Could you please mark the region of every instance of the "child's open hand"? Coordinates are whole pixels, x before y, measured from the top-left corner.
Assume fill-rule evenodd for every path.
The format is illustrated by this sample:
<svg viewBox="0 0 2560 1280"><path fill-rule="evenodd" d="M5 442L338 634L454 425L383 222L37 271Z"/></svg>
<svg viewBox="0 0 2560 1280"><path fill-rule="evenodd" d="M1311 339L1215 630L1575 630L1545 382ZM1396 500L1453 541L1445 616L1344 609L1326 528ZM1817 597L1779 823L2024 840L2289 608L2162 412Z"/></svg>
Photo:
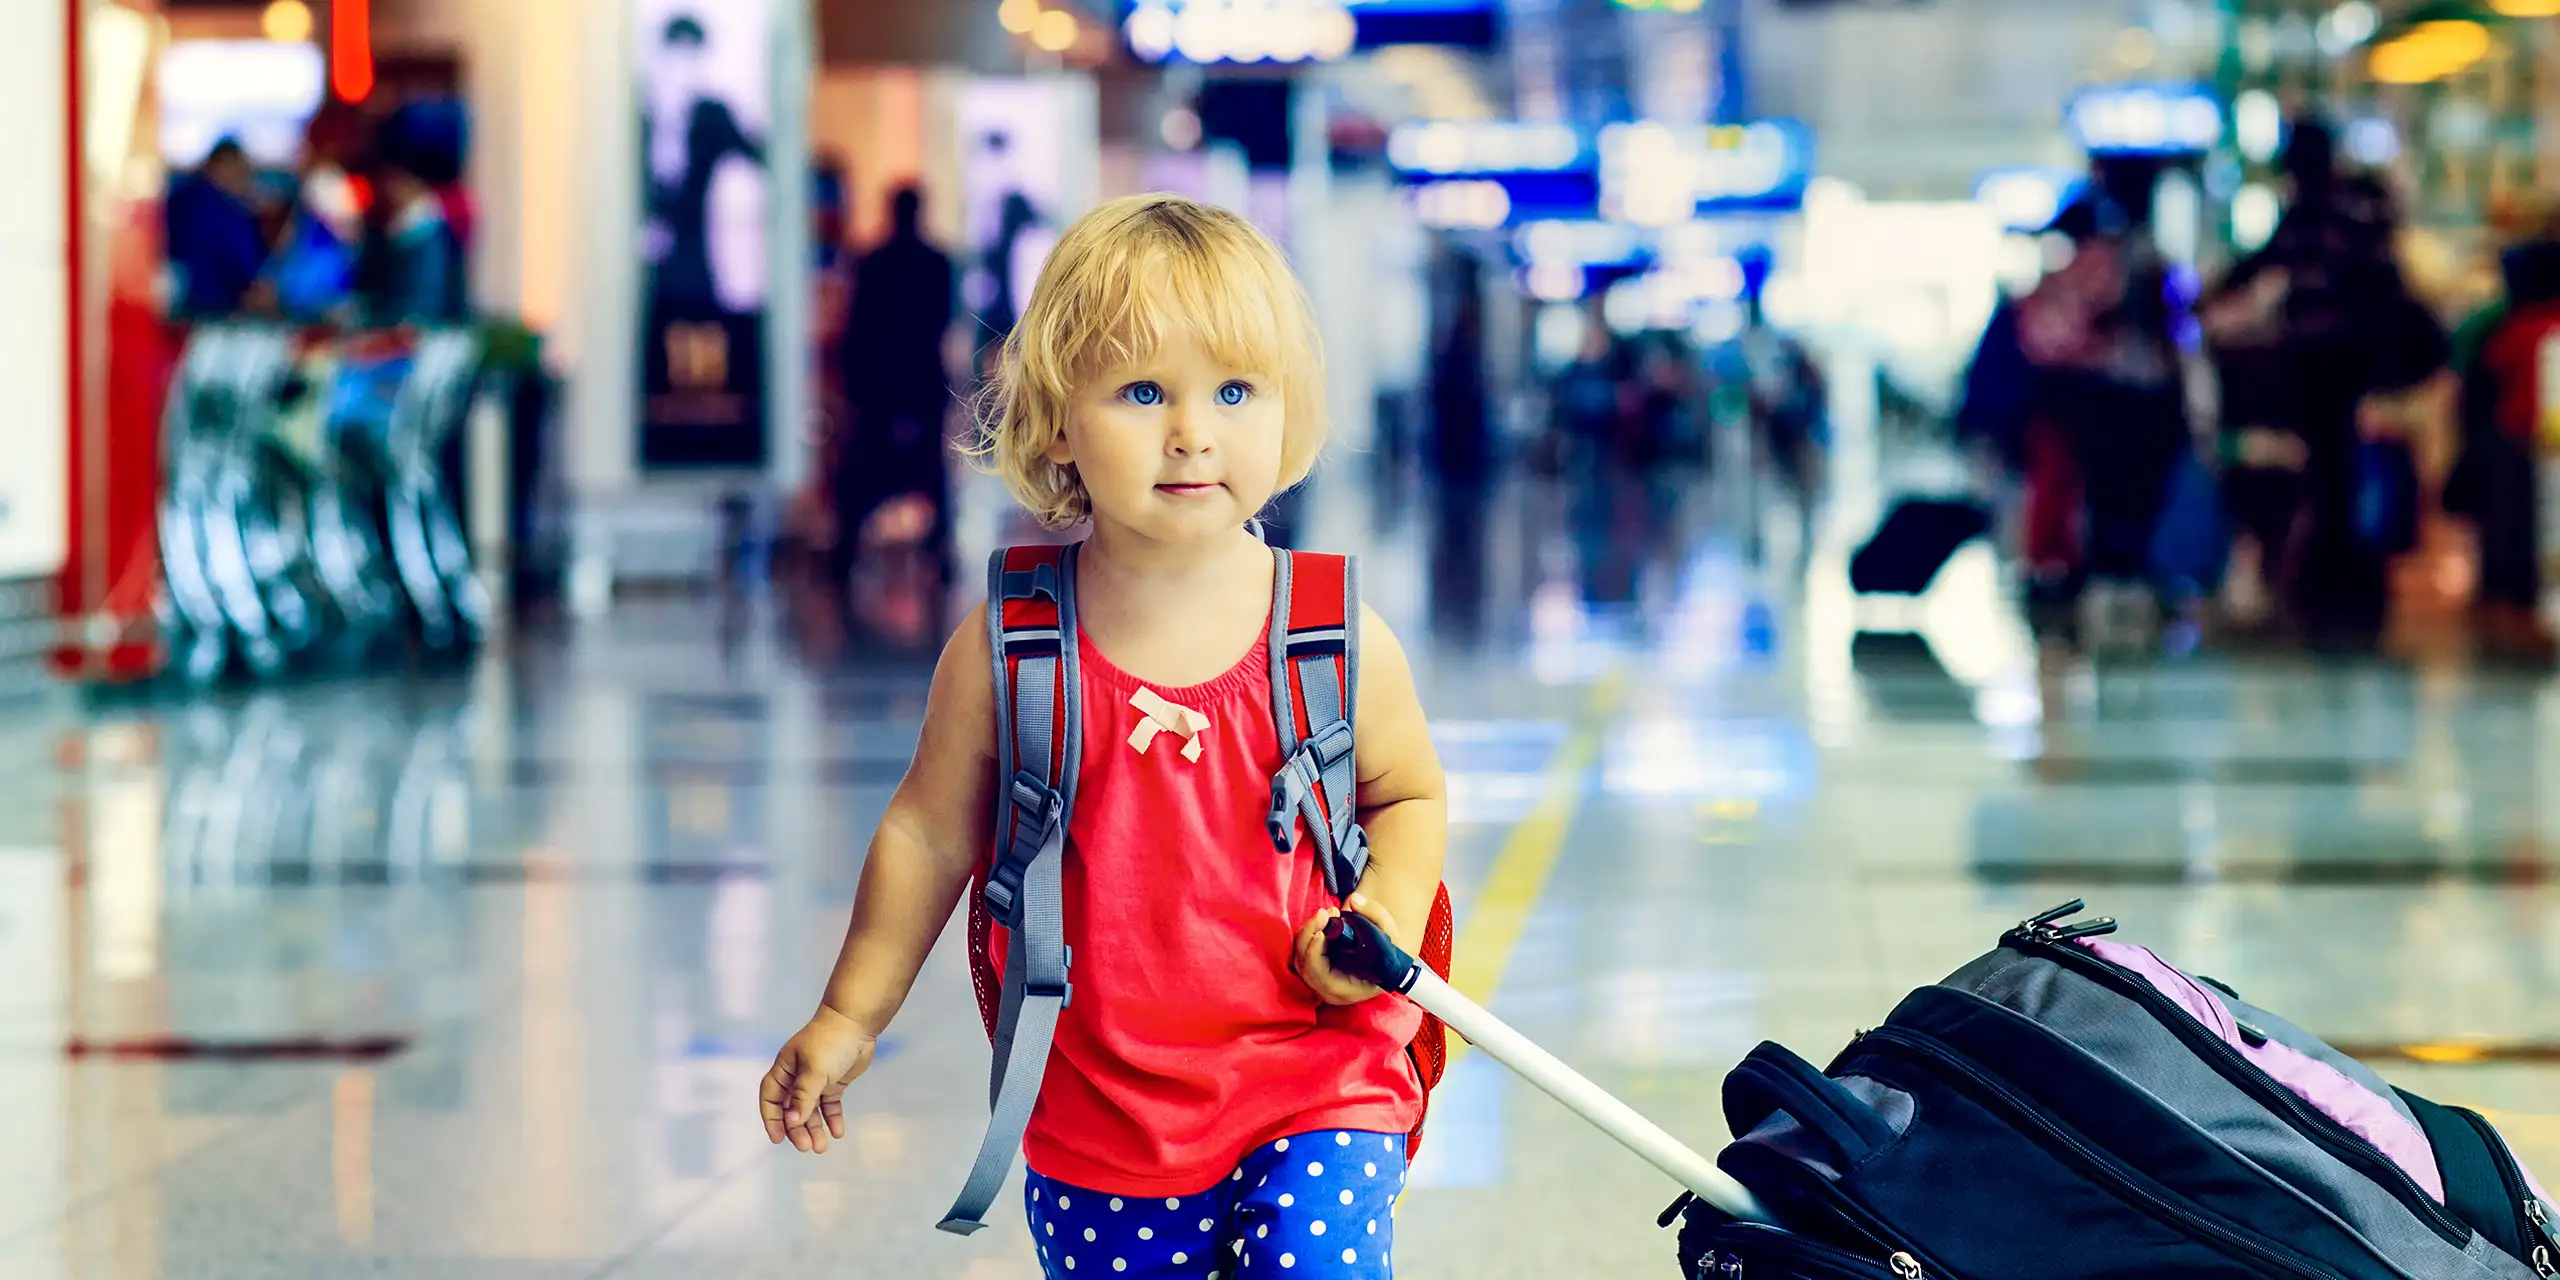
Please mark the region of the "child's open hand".
<svg viewBox="0 0 2560 1280"><path fill-rule="evenodd" d="M1325 929L1342 911L1327 906L1302 927L1297 939L1293 966L1307 984L1326 1003L1338 1006L1356 1005L1382 993L1380 987L1342 973L1333 967L1324 951ZM1391 914L1383 905L1356 892L1345 903L1352 911L1369 919L1393 937L1397 927Z"/></svg>
<svg viewBox="0 0 2560 1280"><path fill-rule="evenodd" d="M760 1086L760 1110L769 1141L778 1144L787 1139L798 1151L823 1154L833 1139L841 1140L846 1134L841 1098L846 1087L868 1069L876 1049L876 1037L841 1014L823 1006L807 1025L784 1045Z"/></svg>

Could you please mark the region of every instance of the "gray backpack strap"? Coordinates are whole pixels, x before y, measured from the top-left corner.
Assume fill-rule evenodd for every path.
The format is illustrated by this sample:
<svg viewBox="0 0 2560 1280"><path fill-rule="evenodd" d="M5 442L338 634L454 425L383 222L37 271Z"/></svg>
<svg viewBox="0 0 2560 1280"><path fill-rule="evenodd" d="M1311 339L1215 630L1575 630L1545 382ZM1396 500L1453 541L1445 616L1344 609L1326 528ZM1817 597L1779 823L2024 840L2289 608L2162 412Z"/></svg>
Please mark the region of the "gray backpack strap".
<svg viewBox="0 0 2560 1280"><path fill-rule="evenodd" d="M1273 704L1285 763L1273 780L1271 806L1265 820L1276 849L1293 850L1297 823L1302 816L1316 843L1315 856L1336 899L1347 898L1357 887L1369 861L1366 837L1358 822L1355 726L1360 608L1356 558L1343 558L1340 624L1327 617L1305 624L1292 619L1300 575L1291 552L1277 549L1270 645ZM1304 703L1304 733L1300 731L1299 705Z"/></svg>
<svg viewBox="0 0 2560 1280"><path fill-rule="evenodd" d="M1008 1177L1037 1100L1059 1017L1070 999L1071 952L1063 941L1062 865L1080 761L1081 727L1075 598L1075 548L1070 546L1055 565L1008 573L1005 552L998 552L991 567L988 614L996 691L999 794L996 800L996 855L985 880L985 905L991 919L1009 930L1009 940L993 1045L989 1125L962 1192L938 1229L963 1236L976 1233ZM1046 596L1055 603L1055 617L1006 626L1007 603Z"/></svg>

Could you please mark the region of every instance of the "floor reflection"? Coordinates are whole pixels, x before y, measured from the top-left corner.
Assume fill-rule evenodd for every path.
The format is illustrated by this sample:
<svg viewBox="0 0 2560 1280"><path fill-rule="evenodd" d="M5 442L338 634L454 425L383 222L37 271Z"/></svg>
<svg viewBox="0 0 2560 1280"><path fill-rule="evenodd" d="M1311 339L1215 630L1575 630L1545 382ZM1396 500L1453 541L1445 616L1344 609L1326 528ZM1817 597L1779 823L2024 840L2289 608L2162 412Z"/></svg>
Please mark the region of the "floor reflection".
<svg viewBox="0 0 2560 1280"><path fill-rule="evenodd" d="M37 1120L0 1147L0 1273L38 1277L350 1274L1028 1276L1018 1222L961 1243L930 1231L982 1122L985 1046L956 956L936 958L851 1108L852 1140L823 1162L769 1151L743 1102L774 1045L803 1016L839 940L868 834L913 745L939 633L982 589L970 574L883 576L846 600L784 581L769 596L628 602L603 621L522 633L474 672L72 711L29 727L61 768L5 784L27 839L0 857L0 1106ZM2050 900L2085 894L2137 934L2444 1098L2489 1108L2544 1169L2560 1169L2560 888L2559 756L2539 750L2560 695L2514 674L2272 657L2098 663L2035 645L1988 550L1964 552L1917 601L1859 600L1845 589L1846 497L1801 536L1784 504L1736 503L1714 476L1576 477L1386 498L1338 471L1295 512L1298 539L1362 553L1370 597L1412 649L1450 782L1463 985L1688 1138L1717 1139L1721 1068L1767 1037L1819 1056ZM1478 1056L1464 1055L1440 1097L1400 1226L1406 1275L1645 1274L1667 1266L1653 1177ZM964 566L1002 528L964 496Z"/></svg>

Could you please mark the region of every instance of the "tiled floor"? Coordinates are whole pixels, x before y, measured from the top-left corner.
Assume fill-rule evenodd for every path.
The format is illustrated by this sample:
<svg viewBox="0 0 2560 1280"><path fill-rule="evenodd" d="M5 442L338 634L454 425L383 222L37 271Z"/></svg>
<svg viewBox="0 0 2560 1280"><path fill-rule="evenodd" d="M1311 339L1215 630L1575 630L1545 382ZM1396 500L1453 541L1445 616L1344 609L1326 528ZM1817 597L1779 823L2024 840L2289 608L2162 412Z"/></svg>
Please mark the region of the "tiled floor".
<svg viewBox="0 0 2560 1280"><path fill-rule="evenodd" d="M954 949L937 954L876 1070L850 1097L852 1141L820 1160L765 1145L749 1097L774 1047L807 1011L841 933L866 833L915 733L923 666L791 609L655 601L573 630L524 636L465 676L321 683L181 705L12 713L0 740L0 1277L874 1277L1015 1280L1032 1275L1018 1213L967 1242L931 1230L975 1143L986 1053ZM1859 639L1835 545L1756 569L1698 499L1626 489L1505 492L1483 509L1387 501L1343 478L1313 502L1320 541L1367 549L1370 595L1415 649L1453 782L1463 963L1500 1012L1700 1146L1720 1139L1720 1073L1763 1037L1819 1057L2042 905L2084 893L2141 937L2336 1039L2419 1056L2383 1065L2447 1099L2491 1107L2546 1171L2560 1171L2560 867L2560 749L2543 759L2560 700L2523 677L2277 657L2098 666L2040 655L2004 608L1988 553L1966 553L1919 614L1927 644ZM1447 1083L1401 1224L1400 1273L1419 1278L1671 1276L1671 1243L1651 1224L1668 1184L1479 1056ZM1560 845L1519 821L1543 802L1570 810Z"/></svg>

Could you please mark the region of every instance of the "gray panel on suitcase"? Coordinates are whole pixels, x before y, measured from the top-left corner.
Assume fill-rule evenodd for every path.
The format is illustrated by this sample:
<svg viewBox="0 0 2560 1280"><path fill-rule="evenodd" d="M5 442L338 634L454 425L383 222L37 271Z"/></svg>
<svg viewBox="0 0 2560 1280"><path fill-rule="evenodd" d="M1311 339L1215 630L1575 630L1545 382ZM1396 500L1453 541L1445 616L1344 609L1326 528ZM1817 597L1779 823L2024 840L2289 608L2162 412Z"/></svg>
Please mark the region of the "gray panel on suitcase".
<svg viewBox="0 0 2560 1280"><path fill-rule="evenodd" d="M1993 1001L2052 1029L2235 1152L2323 1207L2374 1248L2383 1262L2419 1280L2538 1280L2531 1269L2474 1234L2465 1248L2450 1244L2371 1177L2341 1162L2202 1060L2144 1007L2049 960L2004 948L1988 953L1941 984Z"/></svg>

